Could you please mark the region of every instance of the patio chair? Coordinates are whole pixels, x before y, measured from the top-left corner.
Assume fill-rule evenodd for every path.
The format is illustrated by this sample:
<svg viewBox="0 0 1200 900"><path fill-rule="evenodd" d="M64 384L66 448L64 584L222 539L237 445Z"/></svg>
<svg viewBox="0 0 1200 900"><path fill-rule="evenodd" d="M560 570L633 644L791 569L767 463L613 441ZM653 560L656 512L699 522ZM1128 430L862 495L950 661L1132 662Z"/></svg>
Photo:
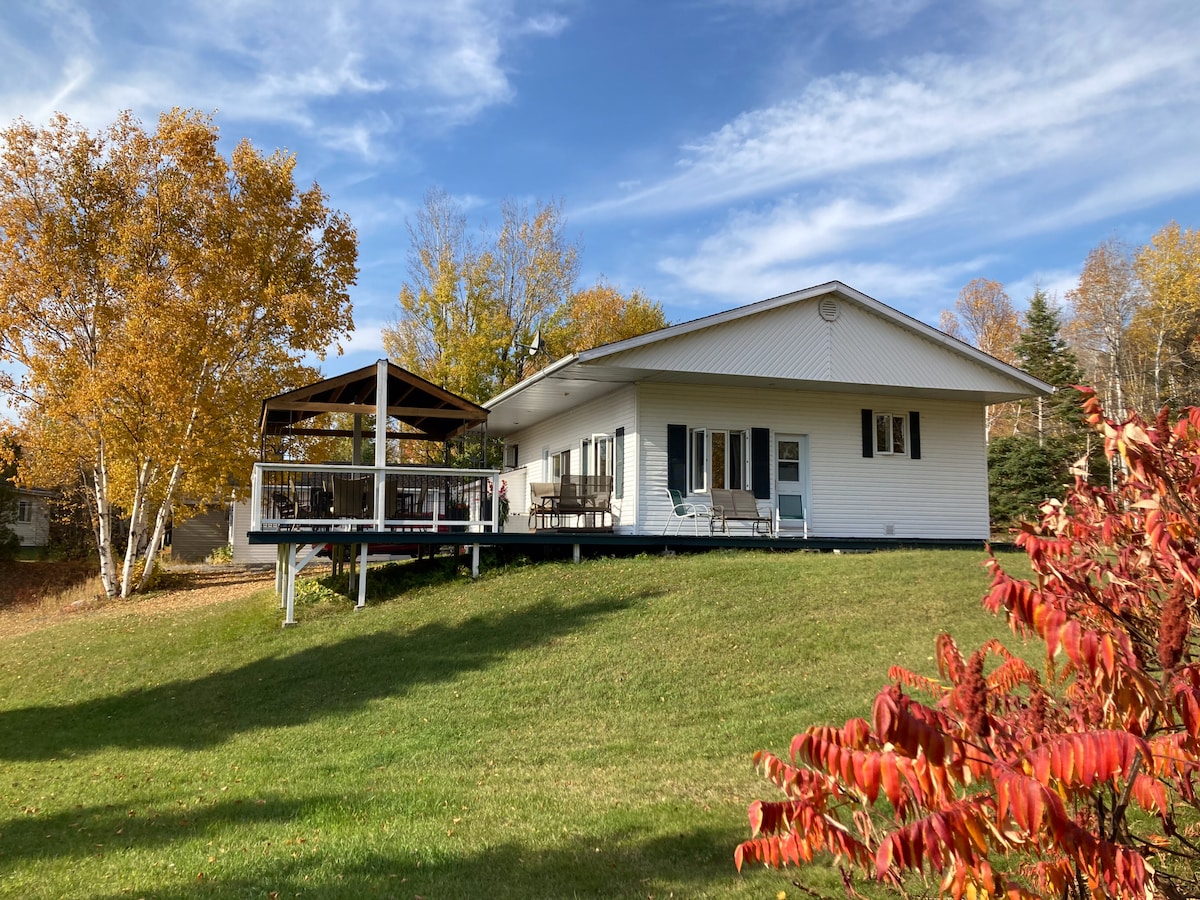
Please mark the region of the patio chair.
<svg viewBox="0 0 1200 900"><path fill-rule="evenodd" d="M287 494L283 492L274 492L272 496L273 516L279 519L295 519L297 514L296 502ZM293 524L288 522L281 522L278 527L282 530L293 528Z"/></svg>
<svg viewBox="0 0 1200 900"><path fill-rule="evenodd" d="M564 475L560 481L559 494L556 509L560 516L575 516L576 524L573 529L592 531L612 530L612 525L605 522L606 517L611 515L612 476L584 475Z"/></svg>
<svg viewBox="0 0 1200 900"><path fill-rule="evenodd" d="M764 515L759 511L756 499L751 491L740 489L715 489L711 491L712 503L712 526L720 521L723 533L729 534L730 523L746 523L752 525L755 535L773 535L773 520L771 516Z"/></svg>
<svg viewBox="0 0 1200 900"><path fill-rule="evenodd" d="M709 530L711 531L712 510L703 504L686 502L680 491L667 488L667 492L671 503L671 513L665 525L662 534L666 535L671 523L675 522L676 527L675 534L678 535L683 521L689 519L693 521L695 535L699 537L699 519L708 518L710 522Z"/></svg>
<svg viewBox="0 0 1200 900"><path fill-rule="evenodd" d="M354 519L361 520L369 518L374 514L373 494L372 490L373 480L369 475L359 476L337 475L332 478L332 511L334 519ZM366 527L370 522L361 521L349 524L351 528Z"/></svg>
<svg viewBox="0 0 1200 900"><path fill-rule="evenodd" d="M775 526L775 533L778 537L781 528L790 523L799 522L803 525L803 538L808 539L808 528L803 499L802 495L796 494L778 494L777 499Z"/></svg>
<svg viewBox="0 0 1200 900"><path fill-rule="evenodd" d="M530 515L534 522L534 528L540 528L553 527L557 524L556 505L558 498L558 484L554 482L529 482L531 498Z"/></svg>

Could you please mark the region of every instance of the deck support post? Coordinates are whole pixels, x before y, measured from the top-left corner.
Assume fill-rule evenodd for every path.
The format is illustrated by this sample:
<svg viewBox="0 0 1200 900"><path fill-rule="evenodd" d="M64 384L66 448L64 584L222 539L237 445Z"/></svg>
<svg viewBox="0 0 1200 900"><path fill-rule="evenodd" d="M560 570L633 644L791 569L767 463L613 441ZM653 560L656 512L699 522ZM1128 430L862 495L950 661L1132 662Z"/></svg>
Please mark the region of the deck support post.
<svg viewBox="0 0 1200 900"><path fill-rule="evenodd" d="M572 557L574 563L581 563L581 545L577 543L573 545L573 553Z"/></svg>
<svg viewBox="0 0 1200 900"><path fill-rule="evenodd" d="M471 578L478 579L480 572L480 544L473 544L471 552Z"/></svg>
<svg viewBox="0 0 1200 900"><path fill-rule="evenodd" d="M294 611L295 581L297 574L316 558L323 548L324 544L314 544L304 556L298 558L300 545L296 543L289 543L280 547L285 549L281 556L285 557L286 573L283 585L282 604L286 611L285 620L282 624L284 628L296 626Z"/></svg>
<svg viewBox="0 0 1200 900"><path fill-rule="evenodd" d="M366 583L367 567L368 543L361 544L358 578L358 589L356 611L365 608Z"/></svg>
<svg viewBox="0 0 1200 900"><path fill-rule="evenodd" d="M283 628L291 627L296 625L294 614L294 604L297 545L289 542L286 546L286 558L287 574L284 587L283 598L286 611Z"/></svg>
<svg viewBox="0 0 1200 900"><path fill-rule="evenodd" d="M285 606L285 602L284 590L286 582L287 557L286 550L287 545L283 544L277 545L275 576L275 590L280 600L280 607L282 610Z"/></svg>

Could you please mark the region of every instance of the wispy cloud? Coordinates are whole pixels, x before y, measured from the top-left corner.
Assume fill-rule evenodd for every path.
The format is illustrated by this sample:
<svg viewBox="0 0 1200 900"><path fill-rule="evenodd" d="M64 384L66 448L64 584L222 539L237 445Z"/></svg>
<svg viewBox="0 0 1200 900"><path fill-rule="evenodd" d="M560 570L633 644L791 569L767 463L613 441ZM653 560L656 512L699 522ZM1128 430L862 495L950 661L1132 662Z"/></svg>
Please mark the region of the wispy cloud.
<svg viewBox="0 0 1200 900"><path fill-rule="evenodd" d="M376 0L192 0L164 5L144 0L100 9L84 0L58 0L53 4L31 9L0 36L0 47L14 50L7 73L18 89L7 91L0 116L5 122L19 115L38 120L59 109L93 126L111 121L118 109L130 108L147 120L187 98L187 105L220 110L223 122L276 122L298 129L336 151L374 159L413 128L428 135L467 123L487 107L508 102L514 94L503 61L510 44L523 36L553 36L567 26L566 18L554 11L518 17L510 0L452 0L442 3Z"/></svg>
<svg viewBox="0 0 1200 900"><path fill-rule="evenodd" d="M979 5L981 40L967 52L927 52L920 46L875 70L849 69L798 85L793 95L736 116L720 128L683 145L674 172L656 179L641 174L639 185L576 212L580 218L675 217L719 210L716 222L683 253L677 247L659 266L690 289L727 299L753 297L833 278L874 280L886 272L888 299L940 285L957 270L943 266L865 265L854 262L892 241L893 258L903 236L934 234L954 220L960 231L941 237L971 252L968 229L1011 238L1093 221L1200 188L1194 150L1200 140L1200 23L1188 3L1154 2L1138 7L1106 2L1090 3L1085 16L1074 3L1013 4L997 0ZM857 3L854 26L861 34L898 26L922 12L923 3L898 1L885 6ZM805 4L775 0L775 12ZM879 21L869 22L869 8L879 11Z"/></svg>

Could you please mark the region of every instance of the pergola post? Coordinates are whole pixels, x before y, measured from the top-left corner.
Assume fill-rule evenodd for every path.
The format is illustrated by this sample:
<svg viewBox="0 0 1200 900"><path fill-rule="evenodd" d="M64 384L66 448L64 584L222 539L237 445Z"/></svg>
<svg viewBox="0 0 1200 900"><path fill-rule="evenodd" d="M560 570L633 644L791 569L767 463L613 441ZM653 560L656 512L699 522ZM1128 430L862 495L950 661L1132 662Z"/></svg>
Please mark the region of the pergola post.
<svg viewBox="0 0 1200 900"><path fill-rule="evenodd" d="M386 484L387 444L388 394L388 363L386 359L379 359L376 364L376 393L375 443L374 465L376 469L375 486L375 501L374 506L377 530L382 530L386 515Z"/></svg>

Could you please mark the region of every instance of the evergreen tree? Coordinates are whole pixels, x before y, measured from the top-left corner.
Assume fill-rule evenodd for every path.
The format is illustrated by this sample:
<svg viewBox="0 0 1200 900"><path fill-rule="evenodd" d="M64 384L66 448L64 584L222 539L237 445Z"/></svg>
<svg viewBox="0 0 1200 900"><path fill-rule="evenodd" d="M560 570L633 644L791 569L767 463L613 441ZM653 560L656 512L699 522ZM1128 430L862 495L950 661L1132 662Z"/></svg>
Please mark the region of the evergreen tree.
<svg viewBox="0 0 1200 900"><path fill-rule="evenodd" d="M1019 367L1056 388L1054 395L1034 399L1034 432L991 440L988 447L990 512L994 529L1001 529L1021 521L1037 521L1039 505L1048 498L1061 498L1067 486L1074 482L1069 467L1089 450L1086 431L1080 412L1081 393L1073 387L1084 379L1077 359L1060 335L1061 324L1057 309L1039 286L1029 300L1029 306L1023 317L1022 329L1013 349ZM1093 469L1105 469L1103 459L1092 460Z"/></svg>
<svg viewBox="0 0 1200 900"><path fill-rule="evenodd" d="M1035 424L1039 445L1048 437L1060 437L1083 432L1079 409L1080 395L1072 386L1080 383L1083 377L1077 359L1060 335L1061 324L1058 312L1044 291L1039 286L1029 300L1029 307L1024 316L1023 327L1014 348L1020 368L1055 387L1056 393L1048 398L1039 397L1035 402Z"/></svg>

